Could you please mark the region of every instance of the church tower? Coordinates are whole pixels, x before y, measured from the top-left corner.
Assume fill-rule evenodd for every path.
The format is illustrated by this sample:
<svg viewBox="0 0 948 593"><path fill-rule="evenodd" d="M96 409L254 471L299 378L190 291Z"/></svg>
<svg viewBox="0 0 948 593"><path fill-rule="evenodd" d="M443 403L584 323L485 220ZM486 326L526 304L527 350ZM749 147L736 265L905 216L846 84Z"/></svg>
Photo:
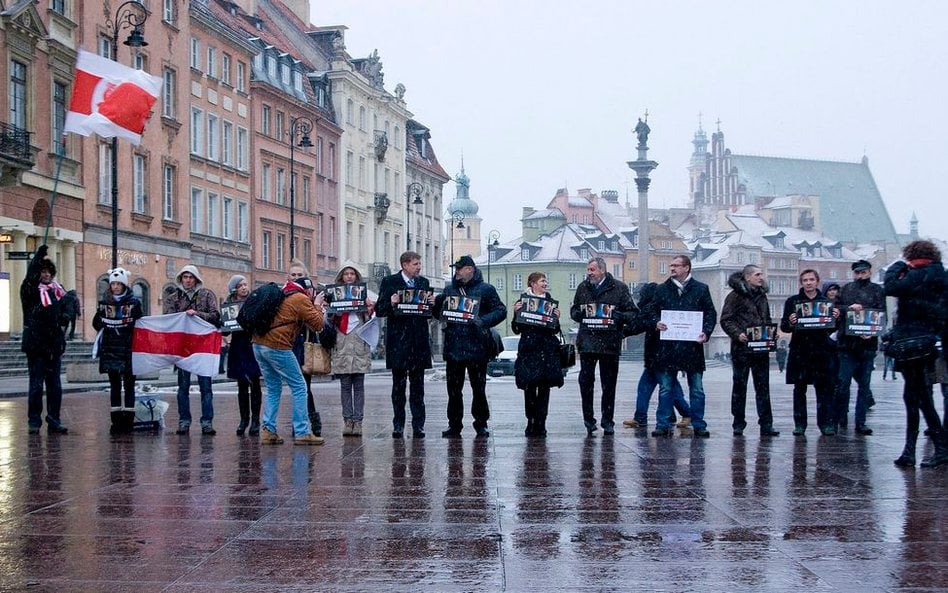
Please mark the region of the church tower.
<svg viewBox="0 0 948 593"><path fill-rule="evenodd" d="M701 116L699 113L699 125L692 141L694 148L688 168L690 181L689 194L689 205L695 208L699 207L706 201L706 192L708 165L709 156L707 151L708 139L706 134L702 127Z"/></svg>
<svg viewBox="0 0 948 593"><path fill-rule="evenodd" d="M448 204L445 215L445 221L449 225L448 230L449 243L446 247L447 255L449 264L462 255L470 255L476 259L481 255L481 225L482 219L478 215L479 205L470 198L470 178L466 175L462 159L461 171L455 178L457 191L456 198Z"/></svg>

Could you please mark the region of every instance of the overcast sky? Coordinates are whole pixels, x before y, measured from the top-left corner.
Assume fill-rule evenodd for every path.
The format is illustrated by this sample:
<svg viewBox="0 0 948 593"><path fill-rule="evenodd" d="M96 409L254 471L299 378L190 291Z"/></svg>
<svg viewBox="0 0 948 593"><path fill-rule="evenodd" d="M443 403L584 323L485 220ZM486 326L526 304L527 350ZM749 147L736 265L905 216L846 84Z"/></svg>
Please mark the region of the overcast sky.
<svg viewBox="0 0 948 593"><path fill-rule="evenodd" d="M905 233L913 211L918 214L921 234L948 239L944 175L948 142L948 2L806 1L775 3L760 2L551 0L532 2L508 0L311 0L314 25L345 24L347 50L358 58L378 48L389 92L400 82L407 86L406 101L415 118L431 129L433 146L443 167L453 176L460 170L462 152L473 198L479 203L484 235L497 228L504 243L520 235L521 206L545 207L558 188L580 189L629 191L635 204L635 187L626 162L635 158L633 126L647 108L651 129L649 157L659 162L650 189L650 206L685 206L688 188L687 166L700 111L709 137L719 118L727 147L736 153L851 161L866 157L897 231ZM445 199L453 199L456 191L452 182L445 187Z"/></svg>

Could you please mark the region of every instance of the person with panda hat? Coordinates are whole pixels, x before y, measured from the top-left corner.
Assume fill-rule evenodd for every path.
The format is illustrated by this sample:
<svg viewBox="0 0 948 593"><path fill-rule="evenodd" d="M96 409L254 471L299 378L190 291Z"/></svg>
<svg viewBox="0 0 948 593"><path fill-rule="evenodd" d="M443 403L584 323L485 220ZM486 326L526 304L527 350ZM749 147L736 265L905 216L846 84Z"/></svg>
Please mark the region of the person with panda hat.
<svg viewBox="0 0 948 593"><path fill-rule="evenodd" d="M100 373L108 374L110 384L111 420L110 434L126 434L132 432L135 416L135 376L132 371L132 343L133 331L136 320L143 316L142 304L129 287L129 272L123 268L119 267L108 271L109 288L98 305L93 321L93 328L100 332L98 351Z"/></svg>

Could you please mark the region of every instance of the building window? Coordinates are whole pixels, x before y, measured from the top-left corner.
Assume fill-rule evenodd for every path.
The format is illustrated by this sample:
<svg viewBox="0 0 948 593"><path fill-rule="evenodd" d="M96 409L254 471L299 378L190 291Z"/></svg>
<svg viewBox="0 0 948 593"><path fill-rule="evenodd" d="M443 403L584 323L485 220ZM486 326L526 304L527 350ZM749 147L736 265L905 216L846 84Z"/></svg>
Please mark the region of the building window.
<svg viewBox="0 0 948 593"><path fill-rule="evenodd" d="M207 158L214 161L219 160L219 120L217 116L209 113L207 117Z"/></svg>
<svg viewBox="0 0 948 593"><path fill-rule="evenodd" d="M113 156L111 143L107 142L99 143L98 192L98 204L111 205L112 199L111 191L112 185L112 162Z"/></svg>
<svg viewBox="0 0 948 593"><path fill-rule="evenodd" d="M222 124L221 161L227 165L233 165L233 124L225 120Z"/></svg>
<svg viewBox="0 0 948 593"><path fill-rule="evenodd" d="M618 279L622 279L621 272L621 265L619 264L613 264L613 276Z"/></svg>
<svg viewBox="0 0 948 593"><path fill-rule="evenodd" d="M281 111L277 111L275 121L275 138L281 142L285 141L284 134L285 136L285 114Z"/></svg>
<svg viewBox="0 0 948 593"><path fill-rule="evenodd" d="M330 179L335 179L335 172L336 150L336 145L333 143L329 143L329 148L328 169L326 172L326 176Z"/></svg>
<svg viewBox="0 0 948 593"><path fill-rule="evenodd" d="M66 7L65 0L52 0L50 4L50 9L60 14L65 16L66 12L65 13Z"/></svg>
<svg viewBox="0 0 948 593"><path fill-rule="evenodd" d="M166 67L163 72L163 81L162 108L162 116L169 118L174 119L176 115L176 74L175 70Z"/></svg>
<svg viewBox="0 0 948 593"><path fill-rule="evenodd" d="M354 156L351 151L346 151L345 172L345 183L350 186L353 185L353 166Z"/></svg>
<svg viewBox="0 0 948 593"><path fill-rule="evenodd" d="M203 111L195 107L191 107L191 153L197 155L201 156L204 146Z"/></svg>
<svg viewBox="0 0 948 593"><path fill-rule="evenodd" d="M630 259L628 263L628 266L629 270L634 270L636 266L635 265L635 260Z"/></svg>
<svg viewBox="0 0 948 593"><path fill-rule="evenodd" d="M277 168L276 185L276 203L282 205L286 205L286 170L282 168Z"/></svg>
<svg viewBox="0 0 948 593"><path fill-rule="evenodd" d="M261 115L261 132L265 135L270 137L271 131L271 121L270 123L271 115L271 108L267 105L263 105Z"/></svg>
<svg viewBox="0 0 948 593"><path fill-rule="evenodd" d="M52 138L53 144L53 148L56 154L66 155L66 146L64 142L64 125L66 110L67 84L57 81L53 81Z"/></svg>
<svg viewBox="0 0 948 593"><path fill-rule="evenodd" d="M201 222L203 218L203 190L199 188L192 188L191 190L190 207L190 224L191 232L194 233L200 232L201 226Z"/></svg>
<svg viewBox="0 0 948 593"><path fill-rule="evenodd" d="M324 253L323 239L324 233L324 218L322 213L317 213L316 217L315 236L315 246L319 253Z"/></svg>
<svg viewBox="0 0 948 593"><path fill-rule="evenodd" d="M19 128L27 130L27 68L25 64L15 60L11 63L9 97L10 123Z"/></svg>
<svg viewBox="0 0 948 593"><path fill-rule="evenodd" d="M295 91L301 93L303 92L302 73L294 70L293 73L293 86Z"/></svg>
<svg viewBox="0 0 948 593"><path fill-rule="evenodd" d="M262 235L261 263L261 267L266 269L270 268L270 263L271 259L270 255L271 245L271 233L268 231L264 231Z"/></svg>
<svg viewBox="0 0 948 593"><path fill-rule="evenodd" d="M281 81L284 86L289 86L291 82L290 72L290 68L288 64L284 63L281 66Z"/></svg>
<svg viewBox="0 0 948 593"><path fill-rule="evenodd" d="M577 280L577 273L568 273L568 286L570 290L574 290L578 287Z"/></svg>
<svg viewBox="0 0 948 593"><path fill-rule="evenodd" d="M275 268L279 270L282 270L284 266L285 256L285 245L286 239L285 235L281 233L277 235Z"/></svg>
<svg viewBox="0 0 948 593"><path fill-rule="evenodd" d="M359 189L366 189L367 180L366 176L367 174L367 170L366 161L365 157L359 157Z"/></svg>
<svg viewBox="0 0 948 593"><path fill-rule="evenodd" d="M245 80L246 76L246 65L243 61L238 61L236 68L236 87L237 91L241 92L245 92L246 88Z"/></svg>
<svg viewBox="0 0 948 593"><path fill-rule="evenodd" d="M275 57L271 55L267 55L267 72L268 76L272 82L277 82L277 65Z"/></svg>
<svg viewBox="0 0 948 593"><path fill-rule="evenodd" d="M174 195L175 173L175 167L171 165L164 165L162 177L162 218L169 221L174 220L174 208L175 204Z"/></svg>
<svg viewBox="0 0 948 593"><path fill-rule="evenodd" d="M220 236L219 211L219 197L216 193L208 192L207 195L207 234L211 236Z"/></svg>
<svg viewBox="0 0 948 593"><path fill-rule="evenodd" d="M347 99L346 118L346 122L350 125L354 123L354 103L352 99Z"/></svg>
<svg viewBox="0 0 948 593"><path fill-rule="evenodd" d="M664 275L668 273L668 266L667 262L660 262L659 269L659 274Z"/></svg>
<svg viewBox="0 0 948 593"><path fill-rule="evenodd" d="M522 280L522 274L518 273L513 275L512 280L512 288L515 290L521 290L523 285Z"/></svg>
<svg viewBox="0 0 948 593"><path fill-rule="evenodd" d="M302 258L304 265L307 269L311 269L312 259L312 241L309 239L304 239L302 243L303 245Z"/></svg>
<svg viewBox="0 0 948 593"><path fill-rule="evenodd" d="M111 39L101 35L98 39L98 54L102 57L104 57L108 59L112 59L112 48Z"/></svg>
<svg viewBox="0 0 948 593"><path fill-rule="evenodd" d="M246 243L249 239L249 211L248 204L242 201L238 202L237 213L237 228L238 234L237 239L239 242Z"/></svg>
<svg viewBox="0 0 948 593"><path fill-rule="evenodd" d="M524 261L529 261L531 258L530 249L525 247L521 251L521 260Z"/></svg>
<svg viewBox="0 0 948 593"><path fill-rule="evenodd" d="M237 132L237 168L242 171L246 171L248 168L248 157L249 153L248 140L248 130L242 127L238 127Z"/></svg>
<svg viewBox="0 0 948 593"><path fill-rule="evenodd" d="M222 52L221 65L221 73L220 78L223 83L229 85L231 84L231 56L224 52Z"/></svg>
<svg viewBox="0 0 948 593"><path fill-rule="evenodd" d="M138 50L133 56L133 67L138 70L147 71L147 56Z"/></svg>
<svg viewBox="0 0 948 593"><path fill-rule="evenodd" d="M301 200L300 209L305 212L311 212L310 201L310 187L311 179L307 176L302 176L302 183Z"/></svg>
<svg viewBox="0 0 948 593"><path fill-rule="evenodd" d="M211 46L207 47L207 75L210 77L217 78L217 65L216 48Z"/></svg>
<svg viewBox="0 0 948 593"><path fill-rule="evenodd" d="M499 276L496 281L496 287L495 287L498 291L502 291L504 288L504 277L500 276Z"/></svg>
<svg viewBox="0 0 948 593"><path fill-rule="evenodd" d="M133 155L133 212L143 214L147 213L147 206L146 183L147 173L146 160L144 155Z"/></svg>
<svg viewBox="0 0 948 593"><path fill-rule="evenodd" d="M162 20L170 24L175 24L175 0L163 0L162 16Z"/></svg>
<svg viewBox="0 0 948 593"><path fill-rule="evenodd" d="M366 128L366 110L364 106L359 106L359 129L365 132Z"/></svg>
<svg viewBox="0 0 948 593"><path fill-rule="evenodd" d="M190 63L190 67L196 70L200 70L200 41L196 38L192 37L191 40Z"/></svg>
<svg viewBox="0 0 948 593"><path fill-rule="evenodd" d="M598 251L602 252L606 249L604 240L599 240L598 243Z"/></svg>
<svg viewBox="0 0 948 593"><path fill-rule="evenodd" d="M334 245L335 247L336 229L336 217L330 217L329 230L329 235L327 249L328 254L331 258L335 256Z"/></svg>
<svg viewBox="0 0 948 593"><path fill-rule="evenodd" d="M261 185L261 199L268 201L271 201L271 165L266 163L262 164Z"/></svg>
<svg viewBox="0 0 948 593"><path fill-rule="evenodd" d="M317 137L316 142L316 172L320 175L324 175L323 160L323 140L321 137Z"/></svg>

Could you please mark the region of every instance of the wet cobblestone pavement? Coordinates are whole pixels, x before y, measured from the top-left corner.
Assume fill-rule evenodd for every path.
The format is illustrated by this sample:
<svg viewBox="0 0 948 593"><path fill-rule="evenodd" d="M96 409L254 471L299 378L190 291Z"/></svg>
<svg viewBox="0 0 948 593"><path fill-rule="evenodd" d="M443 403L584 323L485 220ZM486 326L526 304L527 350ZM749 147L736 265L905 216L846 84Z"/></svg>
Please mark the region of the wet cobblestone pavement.
<svg viewBox="0 0 948 593"><path fill-rule="evenodd" d="M585 438L574 372L553 396L547 440L523 438L522 396L509 378L489 382L492 437L475 440L468 416L463 439L442 440L446 396L443 381L428 381L428 439L391 439L389 380L384 374L368 376L365 436L343 438L337 383L320 384L317 389L327 443L321 447L262 446L255 439L235 437L236 399L233 384L215 385L216 436L162 434L109 437L107 396L101 392L66 396L63 411L71 434L27 436L25 398L0 400L0 591L135 592L418 591L948 591L948 467L902 471L891 464L901 451L904 422L900 381L872 380L877 403L868 419L875 435L823 437L812 426L805 437L792 437L791 392L775 371L771 380L779 438L762 440L750 426L744 438L730 436L730 370L719 366L706 374L710 439L692 439L686 430L669 439L652 439L645 430L618 429L614 437ZM631 416L639 365L622 364L617 420ZM283 396L280 432L289 436L289 398ZM173 393L165 391L169 427L177 421ZM932 452L926 438L918 455ZM747 421L755 419L751 397Z"/></svg>

